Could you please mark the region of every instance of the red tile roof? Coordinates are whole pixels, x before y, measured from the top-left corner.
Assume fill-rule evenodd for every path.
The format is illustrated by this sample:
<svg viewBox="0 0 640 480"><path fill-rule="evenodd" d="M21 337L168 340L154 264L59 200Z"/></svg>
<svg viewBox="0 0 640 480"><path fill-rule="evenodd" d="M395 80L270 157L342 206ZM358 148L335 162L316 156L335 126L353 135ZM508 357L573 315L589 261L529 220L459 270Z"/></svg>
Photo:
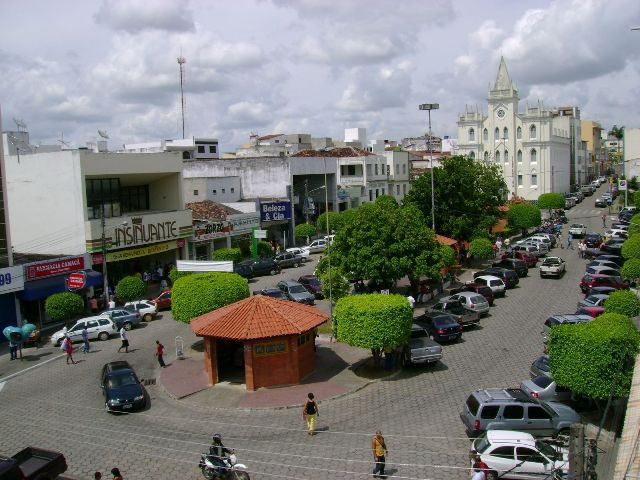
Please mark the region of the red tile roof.
<svg viewBox="0 0 640 480"><path fill-rule="evenodd" d="M191 327L194 333L199 336L208 336L232 340L244 340L268 338L290 335L299 335L320 325L328 320L330 317L315 307L261 295L255 295L249 298L221 308L195 318L191 322Z"/></svg>
<svg viewBox="0 0 640 480"><path fill-rule="evenodd" d="M450 238L442 235L436 234L436 239L439 244L452 246L458 244L457 240L453 239Z"/></svg>
<svg viewBox="0 0 640 480"><path fill-rule="evenodd" d="M341 148L335 148L328 150L303 150L290 156L292 157L357 157L373 155L375 154L373 153L353 147L345 147Z"/></svg>
<svg viewBox="0 0 640 480"><path fill-rule="evenodd" d="M209 200L204 200L206 201L188 203L184 204L186 208L192 210L193 220L224 220L228 214L241 213L236 210Z"/></svg>

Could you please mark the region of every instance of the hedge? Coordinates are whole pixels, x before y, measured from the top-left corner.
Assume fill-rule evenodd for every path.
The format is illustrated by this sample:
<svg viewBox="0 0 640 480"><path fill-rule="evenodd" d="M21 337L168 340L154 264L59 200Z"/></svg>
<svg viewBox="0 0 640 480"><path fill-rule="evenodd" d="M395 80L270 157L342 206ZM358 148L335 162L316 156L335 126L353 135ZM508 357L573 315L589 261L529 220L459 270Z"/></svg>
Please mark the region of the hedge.
<svg viewBox="0 0 640 480"><path fill-rule="evenodd" d="M634 280L640 278L640 258L632 258L624 262L621 273L623 277L627 279Z"/></svg>
<svg viewBox="0 0 640 480"><path fill-rule="evenodd" d="M206 273L197 273L178 278L172 288L172 314L174 319L188 324L193 318L248 297L250 293L247 280L235 273L219 272L210 272Z"/></svg>
<svg viewBox="0 0 640 480"><path fill-rule="evenodd" d="M539 196L537 204L540 209L550 210L557 209L565 209L565 199L563 195L559 193L546 193Z"/></svg>
<svg viewBox="0 0 640 480"><path fill-rule="evenodd" d="M640 258L640 235L633 235L623 242L621 251L622 255L625 259Z"/></svg>
<svg viewBox="0 0 640 480"><path fill-rule="evenodd" d="M258 257L269 257L273 256L273 249L272 245L268 242L264 241L259 241L257 244L257 253Z"/></svg>
<svg viewBox="0 0 640 480"><path fill-rule="evenodd" d="M176 267L175 266L171 268L171 269L168 276L171 282L171 285L175 284L176 281L180 278L193 274L193 272L188 272L184 271L182 272L178 271Z"/></svg>
<svg viewBox="0 0 640 480"><path fill-rule="evenodd" d="M634 317L640 314L640 300L635 293L628 290L619 290L611 293L604 303L605 313L614 313L624 315L630 317Z"/></svg>
<svg viewBox="0 0 640 480"><path fill-rule="evenodd" d="M242 252L240 248L219 248L221 249L214 250L212 254L212 260L217 261L233 261L235 264L243 260L243 256Z"/></svg>
<svg viewBox="0 0 640 480"><path fill-rule="evenodd" d="M589 323L556 326L552 327L548 346L551 372L555 381L560 385L568 388L577 394L599 400L605 399L612 395L619 398L629 394L635 359L640 343L640 335L628 316L606 312Z"/></svg>
<svg viewBox="0 0 640 480"><path fill-rule="evenodd" d="M129 301L143 297L146 293L146 285L142 279L136 276L128 276L121 279L116 286L115 293L117 298L123 301Z"/></svg>
<svg viewBox="0 0 640 480"><path fill-rule="evenodd" d="M492 242L486 239L482 238L476 238L470 242L469 249L469 253L480 259L486 259L492 257L493 253L493 249Z"/></svg>
<svg viewBox="0 0 640 480"><path fill-rule="evenodd" d="M296 237L304 237L306 238L314 236L318 232L315 226L309 223L304 223L295 226L294 233Z"/></svg>
<svg viewBox="0 0 640 480"><path fill-rule="evenodd" d="M338 340L353 346L371 349L374 359L378 363L380 358L381 350L386 347L396 347L405 344L409 339L413 317L413 312L406 298L401 295L366 294L349 296L340 299L336 305L334 319L335 335Z"/></svg>
<svg viewBox="0 0 640 480"><path fill-rule="evenodd" d="M82 298L79 294L71 292L63 292L54 294L48 297L45 303L45 311L48 316L58 321L65 321L78 315L84 312L84 303Z"/></svg>
<svg viewBox="0 0 640 480"><path fill-rule="evenodd" d="M321 283L321 292L324 298L331 298L334 303L340 299L349 295L351 291L351 285L346 277L340 268L332 267L330 276L328 270L322 272L324 273L319 274L319 279Z"/></svg>
<svg viewBox="0 0 640 480"><path fill-rule="evenodd" d="M629 224L628 233L629 238L630 237L638 233L640 233L640 214L636 214L631 217Z"/></svg>

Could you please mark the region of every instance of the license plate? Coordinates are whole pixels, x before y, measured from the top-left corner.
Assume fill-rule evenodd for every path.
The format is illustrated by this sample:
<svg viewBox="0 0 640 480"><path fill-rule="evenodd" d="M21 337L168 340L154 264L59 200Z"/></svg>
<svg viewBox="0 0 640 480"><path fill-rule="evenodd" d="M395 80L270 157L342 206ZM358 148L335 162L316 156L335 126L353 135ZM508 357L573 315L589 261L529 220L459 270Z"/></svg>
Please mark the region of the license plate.
<svg viewBox="0 0 640 480"><path fill-rule="evenodd" d="M132 408L132 404L124 404L123 407L124 409L128 409Z"/></svg>
<svg viewBox="0 0 640 480"><path fill-rule="evenodd" d="M456 338L456 335L451 335L447 338L450 340L452 340Z"/></svg>

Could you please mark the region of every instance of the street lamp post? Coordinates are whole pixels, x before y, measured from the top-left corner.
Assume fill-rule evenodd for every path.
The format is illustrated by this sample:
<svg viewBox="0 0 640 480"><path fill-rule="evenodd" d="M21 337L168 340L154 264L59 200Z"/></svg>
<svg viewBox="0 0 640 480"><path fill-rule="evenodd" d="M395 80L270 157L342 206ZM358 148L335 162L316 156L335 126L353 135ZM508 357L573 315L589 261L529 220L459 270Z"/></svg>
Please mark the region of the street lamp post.
<svg viewBox="0 0 640 480"><path fill-rule="evenodd" d="M427 146L429 149L430 160L431 180L431 204L432 224L432 228L435 233L435 211L434 188L434 182L433 159L433 153L431 145L431 139L432 135L431 128L431 118L430 116L431 110L435 110L439 109L439 103L430 103L428 104L423 104L419 105L419 110L428 110L428 133Z"/></svg>
<svg viewBox="0 0 640 480"><path fill-rule="evenodd" d="M328 193L327 173L326 156L323 157L324 163L324 176L325 198L325 207L326 227L328 248L330 248L331 239L329 226ZM331 267L331 256L330 251L327 256L329 283L330 319L333 325L332 315L333 317L332 290ZM332 337L333 335L333 327L332 329Z"/></svg>
<svg viewBox="0 0 640 480"><path fill-rule="evenodd" d="M103 292L105 300L105 307L109 301L108 287L107 266L107 250L106 245L105 222L105 206L104 202L101 202L101 229L102 233L101 238L102 260L103 286Z"/></svg>

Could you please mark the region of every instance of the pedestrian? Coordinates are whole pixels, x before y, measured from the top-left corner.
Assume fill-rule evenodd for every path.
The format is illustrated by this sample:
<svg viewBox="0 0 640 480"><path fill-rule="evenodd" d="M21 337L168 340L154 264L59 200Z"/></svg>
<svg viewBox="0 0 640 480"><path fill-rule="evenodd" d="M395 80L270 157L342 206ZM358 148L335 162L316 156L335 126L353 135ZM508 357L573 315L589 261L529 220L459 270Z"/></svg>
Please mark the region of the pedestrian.
<svg viewBox="0 0 640 480"><path fill-rule="evenodd" d="M573 242L573 236L571 232L569 232L567 236L567 249L574 249Z"/></svg>
<svg viewBox="0 0 640 480"><path fill-rule="evenodd" d="M485 473L474 463L473 467L472 468L472 475L471 480L485 480L486 478Z"/></svg>
<svg viewBox="0 0 640 480"><path fill-rule="evenodd" d="M66 363L69 364L70 359L72 364L76 364L76 363L73 358L72 353L73 355L73 347L71 339L69 337L65 337L64 341L63 342L63 349L66 353Z"/></svg>
<svg viewBox="0 0 640 480"><path fill-rule="evenodd" d="M412 310L414 309L415 301L414 297L410 294L407 297L408 302Z"/></svg>
<svg viewBox="0 0 640 480"><path fill-rule="evenodd" d="M116 308L116 304L113 296L109 297L108 305L108 309L114 309Z"/></svg>
<svg viewBox="0 0 640 480"><path fill-rule="evenodd" d="M496 245L498 252L501 251L503 243L501 237L498 237L496 241Z"/></svg>
<svg viewBox="0 0 640 480"><path fill-rule="evenodd" d="M162 368L166 367L163 357L165 352L165 349L162 343L159 342L159 340L156 340L156 351L155 355L157 358L159 364Z"/></svg>
<svg viewBox="0 0 640 480"><path fill-rule="evenodd" d="M94 480L100 480L102 479L102 475L101 472L96 471L95 473L94 471Z"/></svg>
<svg viewBox="0 0 640 480"><path fill-rule="evenodd" d="M606 214L603 214L602 216L603 228L606 228Z"/></svg>
<svg viewBox="0 0 640 480"><path fill-rule="evenodd" d="M308 431L308 435L315 435L315 425L316 419L319 415L317 403L315 402L313 393L308 393L308 399L303 408L303 418L306 422Z"/></svg>
<svg viewBox="0 0 640 480"><path fill-rule="evenodd" d="M151 279L151 276L148 270L145 270L143 273L143 280L146 285Z"/></svg>
<svg viewBox="0 0 640 480"><path fill-rule="evenodd" d="M85 354L90 352L90 346L87 326L86 322L82 331L83 347L83 353Z"/></svg>
<svg viewBox="0 0 640 480"><path fill-rule="evenodd" d="M123 478L118 468L116 467L115 467L111 469L111 474L113 475L113 479L111 480L123 480Z"/></svg>
<svg viewBox="0 0 640 480"><path fill-rule="evenodd" d="M161 282L160 280L160 289L162 293L166 288L167 290L168 285L167 281L165 278L162 278Z"/></svg>
<svg viewBox="0 0 640 480"><path fill-rule="evenodd" d="M95 296L94 296L90 298L88 302L89 308L91 309L92 313L96 314L98 311L98 304L97 300Z"/></svg>
<svg viewBox="0 0 640 480"><path fill-rule="evenodd" d="M477 453L477 451L474 451L473 456L473 467L476 468L480 469L480 470L484 475L483 479L485 478L489 471L489 467L486 463L482 461L480 454Z"/></svg>
<svg viewBox="0 0 640 480"><path fill-rule="evenodd" d="M557 234L557 242L560 246L561 249L565 248L564 247L562 241L562 234L563 233L559 232Z"/></svg>
<svg viewBox="0 0 640 480"><path fill-rule="evenodd" d="M9 341L10 360L14 360L17 359L18 342L12 338ZM13 337L13 334L9 336Z"/></svg>
<svg viewBox="0 0 640 480"><path fill-rule="evenodd" d="M384 438L380 430L378 430L372 440L372 448L375 464L373 472L373 478L386 478L384 470L385 470L385 456L388 452Z"/></svg>
<svg viewBox="0 0 640 480"><path fill-rule="evenodd" d="M497 243L494 241L492 244L493 259L494 258L496 258L498 249L497 247Z"/></svg>
<svg viewBox="0 0 640 480"><path fill-rule="evenodd" d="M119 347L118 351L119 353L123 347L125 349L125 353L128 353L129 343L126 330L123 325L120 330L119 332L122 343L121 342L121 347Z"/></svg>

